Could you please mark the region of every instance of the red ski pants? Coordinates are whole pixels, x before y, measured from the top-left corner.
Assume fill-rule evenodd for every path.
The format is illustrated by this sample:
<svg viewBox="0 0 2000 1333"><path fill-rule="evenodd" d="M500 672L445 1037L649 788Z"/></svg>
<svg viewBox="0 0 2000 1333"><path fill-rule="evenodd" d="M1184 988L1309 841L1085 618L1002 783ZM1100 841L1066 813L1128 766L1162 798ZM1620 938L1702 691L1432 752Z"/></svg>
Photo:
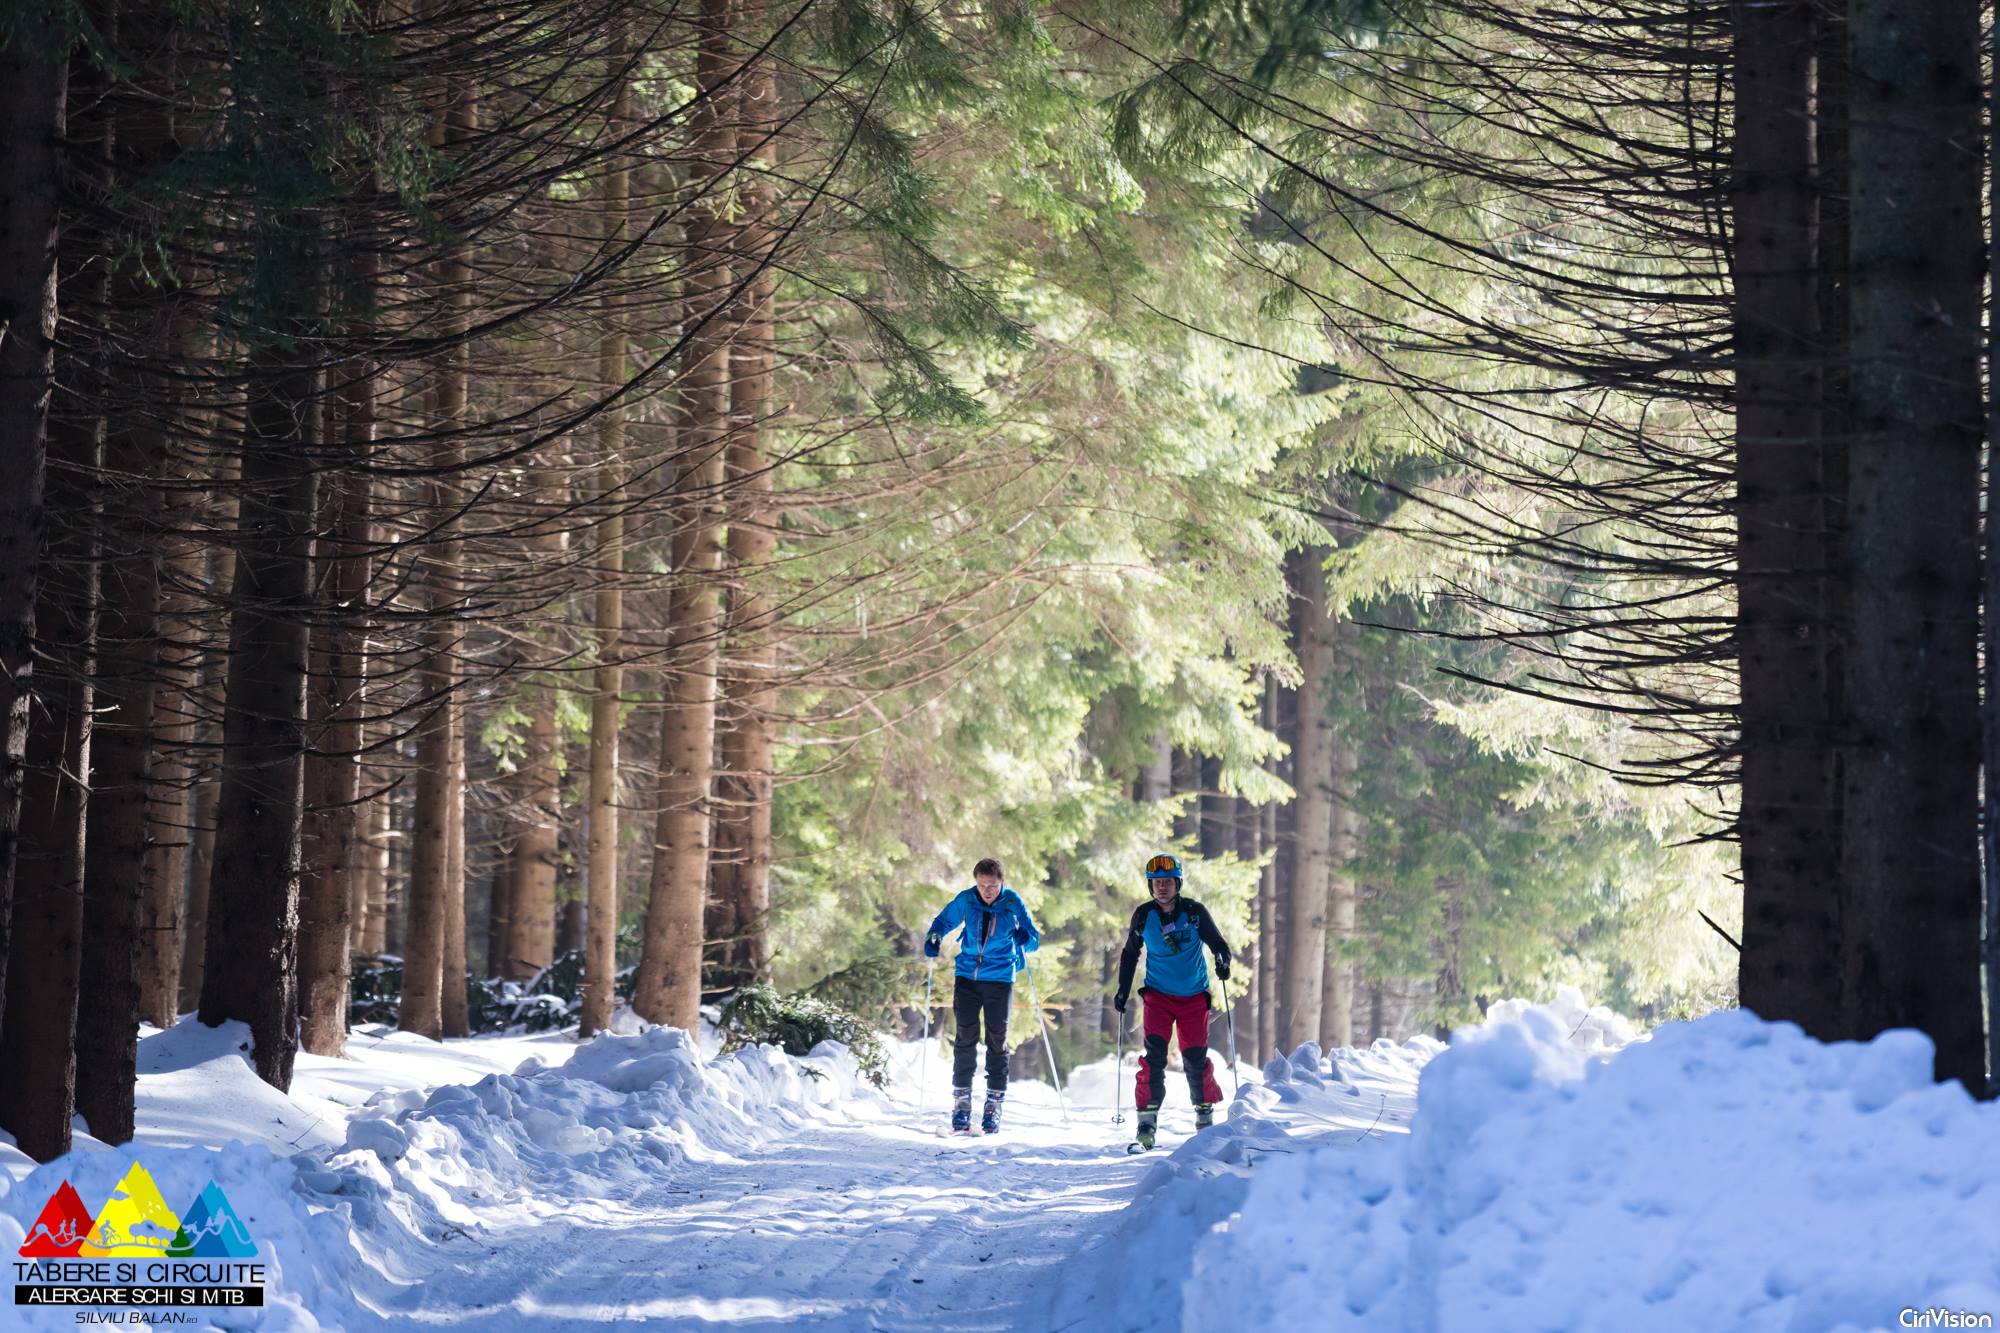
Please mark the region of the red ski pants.
<svg viewBox="0 0 2000 1333"><path fill-rule="evenodd" d="M1205 993L1179 997L1143 988L1145 1054L1135 1078L1134 1103L1138 1109L1157 1108L1164 1099L1169 1035L1177 1028L1191 1099L1196 1102L1220 1103L1223 1097L1208 1054L1209 996Z"/></svg>

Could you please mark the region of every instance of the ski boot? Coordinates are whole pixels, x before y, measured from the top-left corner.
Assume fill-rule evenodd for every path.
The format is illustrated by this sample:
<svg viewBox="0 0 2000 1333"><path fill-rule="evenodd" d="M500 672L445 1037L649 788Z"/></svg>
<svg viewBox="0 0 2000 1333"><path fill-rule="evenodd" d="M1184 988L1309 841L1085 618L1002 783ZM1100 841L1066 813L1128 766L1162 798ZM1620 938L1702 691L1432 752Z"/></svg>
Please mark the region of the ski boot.
<svg viewBox="0 0 2000 1333"><path fill-rule="evenodd" d="M971 1118L971 1094L969 1088L954 1088L950 1128L953 1134L970 1134Z"/></svg>
<svg viewBox="0 0 2000 1333"><path fill-rule="evenodd" d="M1157 1110L1147 1110L1139 1113L1137 1131L1134 1142L1127 1147L1128 1154L1136 1154L1154 1149L1156 1141Z"/></svg>
<svg viewBox="0 0 2000 1333"><path fill-rule="evenodd" d="M1214 1103L1200 1102L1196 1104L1196 1118L1195 1123L1197 1131L1211 1127L1214 1123Z"/></svg>
<svg viewBox="0 0 2000 1333"><path fill-rule="evenodd" d="M985 1099L981 1122L981 1131L986 1134L994 1134L999 1132L1003 1097L1003 1092L989 1090Z"/></svg>

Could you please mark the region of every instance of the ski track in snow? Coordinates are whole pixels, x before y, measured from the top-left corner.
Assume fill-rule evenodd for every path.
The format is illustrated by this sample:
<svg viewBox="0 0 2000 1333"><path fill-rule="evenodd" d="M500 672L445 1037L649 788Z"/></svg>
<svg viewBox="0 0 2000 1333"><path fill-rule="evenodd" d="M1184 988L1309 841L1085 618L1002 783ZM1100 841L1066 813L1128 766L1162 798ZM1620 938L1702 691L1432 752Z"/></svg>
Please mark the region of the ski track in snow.
<svg viewBox="0 0 2000 1333"><path fill-rule="evenodd" d="M1097 1237L1106 1215L1123 1207L1156 1157L1125 1157L1122 1133L1102 1107L1074 1113L1066 1127L1048 1089L1020 1087L1049 1099L1011 1099L1003 1132L991 1138L939 1138L942 1109L920 1123L914 1110L848 1122L806 1121L756 1154L685 1165L620 1198L526 1201L534 1216L438 1246L419 1271L401 1272L410 1306L381 1311L389 1323L472 1317L562 1330L637 1319L656 1327L757 1329L1004 1330L1048 1328L1059 1268ZM1168 1111L1162 1126L1168 1147L1192 1131L1192 1114Z"/></svg>
<svg viewBox="0 0 2000 1333"><path fill-rule="evenodd" d="M0 1138L0 1241L15 1245L57 1181L74 1175L87 1195L101 1199L135 1153L178 1199L219 1177L277 1267L268 1306L199 1325L302 1333L451 1327L505 1333L639 1322L659 1329L1026 1330L1176 1328L1189 1247L1239 1206L1255 1160L1316 1145L1361 1144L1408 1124L1418 1069L1430 1052L1343 1052L1324 1062L1313 1047L1245 1074L1217 1128L1197 1135L1180 1073L1172 1073L1155 1152L1126 1156L1135 1116L1112 1123L1112 1059L1074 1069L1067 1120L1050 1085L1018 1080L1010 1088L1000 1135L945 1138L947 1062L938 1048L892 1042L893 1077L885 1092L864 1085L843 1050L794 1059L766 1046L719 1057L713 1039L656 1028L579 1043L555 1034L434 1043L399 1033L356 1031L343 1061L304 1057L289 1095L257 1081L240 1024L206 1029L191 1018L141 1041L138 1142L115 1149L80 1134L76 1153L28 1181L32 1164ZM73 1328L68 1310L29 1315L34 1328ZM1116 1081L1127 1099L1137 1056L1129 1052Z"/></svg>

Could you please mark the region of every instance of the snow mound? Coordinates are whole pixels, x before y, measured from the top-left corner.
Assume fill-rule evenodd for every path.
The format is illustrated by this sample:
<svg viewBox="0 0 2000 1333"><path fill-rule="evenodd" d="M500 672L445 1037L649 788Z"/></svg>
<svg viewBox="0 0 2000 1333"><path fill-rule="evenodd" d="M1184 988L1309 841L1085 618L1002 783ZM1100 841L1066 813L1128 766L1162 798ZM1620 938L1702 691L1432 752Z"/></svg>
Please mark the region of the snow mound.
<svg viewBox="0 0 2000 1333"><path fill-rule="evenodd" d="M1824 1044L1740 1010L1661 1027L1646 1041L1572 995L1546 1006L1508 1002L1423 1068L1411 1133L1315 1149L1287 1169L1256 1172L1236 1218L1200 1235L1184 1297L1184 1327L1252 1326L1348 1329L1731 1330L1893 1328L1905 1308L2000 1311L2000 1108L1977 1104L1958 1086L1931 1083L1932 1045L1920 1033L1892 1031L1868 1043Z"/></svg>
<svg viewBox="0 0 2000 1333"><path fill-rule="evenodd" d="M327 1194L352 1200L357 1224L379 1225L384 1207L415 1233L434 1235L475 1224L496 1199L514 1198L530 1181L541 1191L557 1184L595 1194L607 1182L755 1146L776 1129L805 1118L802 1108L827 1106L863 1095L851 1058L838 1043L825 1043L797 1061L771 1046L758 1046L706 1061L695 1038L676 1028L652 1027L635 1034L606 1034L581 1044L566 1064L551 1068L532 1058L511 1075L490 1075L473 1084L379 1094L349 1123L345 1144L308 1183Z"/></svg>
<svg viewBox="0 0 2000 1333"><path fill-rule="evenodd" d="M67 1177L93 1207L137 1157L174 1207L194 1198L211 1176L220 1184L271 1266L264 1311L201 1313L216 1326L302 1331L367 1327L422 1309L425 1284L442 1265L473 1264L513 1224L559 1215L577 1199L627 1199L684 1164L751 1153L803 1123L873 1107L880 1095L864 1084L846 1047L828 1041L801 1059L765 1045L710 1058L687 1032L660 1027L610 1034L548 1053L567 1062L553 1066L538 1055L469 1084L378 1090L340 1126L349 1108L296 1093L289 1098L257 1080L243 1053L248 1034L231 1025L213 1031L187 1021L149 1040L141 1059L155 1085L172 1088L174 1128L166 1143L114 1149L80 1139L78 1150L11 1183L0 1175L0 1243L17 1248L51 1192ZM280 1147L293 1136L315 1151L281 1155L265 1143L232 1142L221 1148L177 1145L205 1097L210 1124L253 1125ZM30 1328L74 1328L76 1314L20 1311Z"/></svg>
<svg viewBox="0 0 2000 1333"><path fill-rule="evenodd" d="M1400 1045L1385 1040L1366 1050L1339 1050L1325 1058L1312 1042L1271 1061L1260 1073L1250 1067L1219 1124L1183 1141L1169 1153L1149 1159L1132 1204L1121 1213L1100 1242L1070 1264L1057 1297L1053 1325L1148 1333L1164 1328L1244 1327L1231 1281L1218 1273L1200 1280L1217 1288L1205 1295L1211 1309L1228 1313L1219 1324L1197 1322L1190 1299L1196 1286L1165 1279L1199 1243L1246 1206L1246 1199L1266 1176L1286 1172L1311 1140L1298 1136L1301 1130L1325 1142L1359 1143L1401 1131L1415 1102L1418 1073L1443 1045L1425 1036ZM1071 1083L1097 1092L1110 1088L1110 1058L1077 1070ZM1126 1125L1132 1125L1129 1084L1137 1063L1129 1058L1124 1078ZM1179 1074L1170 1075L1170 1101L1181 1091Z"/></svg>
<svg viewBox="0 0 2000 1333"><path fill-rule="evenodd" d="M98 1148L70 1154L35 1169L0 1196L0 1244L11 1259L51 1194L67 1179L88 1208L97 1209L136 1161L148 1170L169 1208L186 1209L211 1179L217 1183L257 1246L257 1261L266 1265L264 1308L200 1311L201 1326L317 1333L320 1329L341 1329L352 1325L353 1307L348 1296L347 1227L336 1217L314 1209L295 1185L300 1166L312 1158L281 1158L262 1145L233 1141L220 1148ZM75 1329L80 1323L76 1310L10 1305L15 1327L25 1330Z"/></svg>
<svg viewBox="0 0 2000 1333"><path fill-rule="evenodd" d="M206 1027L190 1013L165 1030L149 1030L137 1045L136 1119L146 1130L146 1143L161 1146L192 1147L215 1144L217 1115L227 1118L233 1137L265 1146L278 1156L335 1145L341 1140L339 1108L296 1087L289 1096L261 1080L248 1060L251 1038L248 1026L237 1021Z"/></svg>

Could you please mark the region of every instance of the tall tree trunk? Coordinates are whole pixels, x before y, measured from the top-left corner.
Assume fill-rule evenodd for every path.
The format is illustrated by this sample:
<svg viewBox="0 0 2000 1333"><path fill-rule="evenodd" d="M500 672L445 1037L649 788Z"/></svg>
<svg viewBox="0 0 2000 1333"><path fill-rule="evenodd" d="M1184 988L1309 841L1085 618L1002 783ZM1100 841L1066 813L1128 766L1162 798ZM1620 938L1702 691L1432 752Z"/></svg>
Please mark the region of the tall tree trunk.
<svg viewBox="0 0 2000 1333"><path fill-rule="evenodd" d="M305 351L296 342L253 351L240 483L243 499L224 706L223 756L199 1018L210 1027L231 1020L249 1023L253 1039L253 1062L261 1078L282 1090L289 1087L297 1046L297 945L305 710L316 478L310 462L318 431L319 387ZM298 218L289 230L266 241L272 252L259 257L294 290L299 326L311 319L319 257Z"/></svg>
<svg viewBox="0 0 2000 1333"><path fill-rule="evenodd" d="M774 756L771 716L775 706L775 601L758 583L776 548L775 514L771 507L771 464L762 447L767 417L773 414L775 270L769 266L776 232L770 219L775 193L769 178L773 154L767 138L776 131L776 86L770 63L764 60L747 75L739 151L758 165L740 249L745 263L762 269L746 280L747 298L733 352L732 431L727 465L735 503L728 529L728 559L737 579L728 632L733 663L726 682L731 724L723 739L724 775L718 779L715 826L718 846L726 842L731 855L722 872L730 941L726 946L728 984L740 985L766 973L769 961L768 931Z"/></svg>
<svg viewBox="0 0 2000 1333"><path fill-rule="evenodd" d="M1855 739L1845 772L1843 981L1850 1036L1864 1039L1892 1026L1920 1028L1936 1042L1936 1075L1983 1088L1985 1051L1979 971L1980 886L1976 829L1979 735L1976 641L1982 255L1980 6L1973 0L1902 6L1856 0L1849 13L1851 72L1851 441L1846 565L1852 584L1846 703Z"/></svg>
<svg viewBox="0 0 2000 1333"><path fill-rule="evenodd" d="M181 981L196 777L201 769L192 749L196 737L200 602L197 591L204 562L199 543L173 535L189 517L194 469L181 468L178 484L164 495L170 509L160 543L162 563L157 674L152 725L155 746L150 838L142 874L138 968L141 1017L161 1028L172 1026L180 1010Z"/></svg>
<svg viewBox="0 0 2000 1333"><path fill-rule="evenodd" d="M136 1034L139 1017L140 894L149 842L148 794L151 790L159 564L146 506L157 502L154 470L166 444L161 431L142 414L121 410L113 415L105 451L105 480L125 492L107 499L100 565L99 617L84 874L83 986L77 999L77 1109L98 1139L111 1143L127 1142L135 1132ZM128 284L113 278L114 302Z"/></svg>
<svg viewBox="0 0 2000 1333"><path fill-rule="evenodd" d="M1992 463L2000 455L2000 368L2000 317L1988 312L1986 366L1988 389L1983 555L1982 830L1982 863L1984 874L1984 920L1982 970L1986 986L1987 1081L1982 1093L1988 1099L2000 1097L2000 507L2000 480ZM1988 87L1988 218L2000 218L2000 156L2000 80ZM1988 282L1990 291L2000 292L2000 237L1988 229Z"/></svg>
<svg viewBox="0 0 2000 1333"><path fill-rule="evenodd" d="M469 978L467 900L465 772L466 717L462 710L455 710L451 727L446 846L447 850L445 919L446 931L442 977L441 1024L444 1037L470 1036L468 982Z"/></svg>
<svg viewBox="0 0 2000 1333"><path fill-rule="evenodd" d="M1173 835L1177 843L1195 842L1198 848L1201 830L1201 762L1199 756L1185 750L1174 749L1171 759L1171 780L1172 794L1181 798L1173 824Z"/></svg>
<svg viewBox="0 0 2000 1333"><path fill-rule="evenodd" d="M426 626L418 675L432 708L415 732L416 766L412 797L409 868L406 891L406 920L401 948L404 961L398 1017L399 1029L438 1039L443 1037L442 995L445 982L446 918L448 903L449 836L451 691L450 632L442 617L444 606L433 600L431 623Z"/></svg>
<svg viewBox="0 0 2000 1333"><path fill-rule="evenodd" d="M1227 796L1220 791L1222 765L1220 759L1212 756L1202 756L1198 761L1198 848L1203 859L1217 859L1234 846L1234 798Z"/></svg>
<svg viewBox="0 0 2000 1333"><path fill-rule="evenodd" d="M128 328L120 341L142 359L132 374L113 370L140 398L120 405L131 420L128 430L142 433L135 473L160 476L159 519L148 540L159 559L152 694L150 787L144 808L149 827L139 886L137 981L141 1017L164 1029L178 1016L183 954L183 906L187 892L193 782L201 766L195 760L196 719L202 711L196 692L201 648L206 552L189 533L201 519L200 505L211 480L201 450L175 444L195 420L186 389L171 375L151 371L145 361L184 356L197 347L197 321L175 273L141 265L134 257L121 265L111 280L115 317ZM190 123L174 115L172 93L184 73L185 57L176 50L168 14L154 6L120 6L122 55L140 74L140 83L118 85L118 170L128 183L153 176L189 146Z"/></svg>
<svg viewBox="0 0 2000 1333"><path fill-rule="evenodd" d="M572 884L572 896L563 900L558 911L556 953L558 957L582 950L585 944L585 919L587 907L582 895L576 893Z"/></svg>
<svg viewBox="0 0 2000 1333"><path fill-rule="evenodd" d="M8 464L0 469L0 1026L4 1026L9 946L34 694L36 581L45 539L44 492L57 308L57 237L59 194L59 145L64 135L69 41L53 6L34 6L21 13L8 41L0 47L0 142L8 146L0 165L0 439L10 442Z"/></svg>
<svg viewBox="0 0 2000 1333"><path fill-rule="evenodd" d="M526 750L522 769L524 821L514 845L514 897L502 976L524 981L551 962L555 954L556 883L559 853L560 784L558 771L559 739L556 715L556 695L552 686L539 687L530 708Z"/></svg>
<svg viewBox="0 0 2000 1333"><path fill-rule="evenodd" d="M1254 1060L1259 1049L1257 1039L1260 1012L1259 995L1263 953L1259 924L1261 890L1253 887L1247 918L1246 935L1241 944L1235 986L1241 996L1237 1023L1243 1035L1239 1040L1245 1054ZM1262 854L1263 811L1240 797L1236 803L1235 850L1239 861L1253 865Z"/></svg>
<svg viewBox="0 0 2000 1333"><path fill-rule="evenodd" d="M701 193L687 232L689 331L679 441L684 459L674 551L675 580L669 602L670 681L661 724L659 802L645 939L633 1005L642 1018L692 1030L699 1020L704 890L708 879L722 545L721 508L730 417L729 366L732 227L725 220L722 174L738 150L733 115L737 98L726 89L740 65L730 46L733 7L728 0L704 0L698 82L708 92L694 144L696 184Z"/></svg>
<svg viewBox="0 0 2000 1333"><path fill-rule="evenodd" d="M1296 823L1294 873L1287 900L1282 1041L1287 1049L1319 1039L1326 962L1332 791L1334 750L1328 714L1332 659L1322 550L1311 547L1293 555L1293 591L1298 619L1298 657L1302 679L1296 694L1295 805Z"/></svg>
<svg viewBox="0 0 2000 1333"><path fill-rule="evenodd" d="M1260 887L1264 991L1260 1003L1262 1013L1259 1040L1263 1052L1279 1052L1282 1038L1283 974L1286 954L1282 912L1295 865L1294 844L1296 798L1285 802L1274 802L1265 810L1265 840L1274 855ZM1297 741L1296 712L1289 698L1293 691L1282 689L1274 679L1266 684L1266 725L1286 743L1286 753L1272 761L1273 773L1289 785L1295 777L1294 762Z"/></svg>
<svg viewBox="0 0 2000 1333"><path fill-rule="evenodd" d="M186 899L182 922L178 1007L184 1012L198 1006L205 966L209 895L212 878L216 818L220 789L220 766L213 758L200 759L190 794ZM220 750L221 730L217 715L220 711L211 697L218 694L224 673L223 659L227 650L205 641L200 657L197 688L201 695L201 714L194 723L198 752L206 757ZM215 563L234 571L234 561L218 551L210 552Z"/></svg>
<svg viewBox="0 0 2000 1333"><path fill-rule="evenodd" d="M454 730L459 712L456 617L462 594L456 470L465 457L462 437L467 397L466 347L449 346L434 363L428 428L434 433L429 501L436 526L422 561L422 576L430 597L418 677L435 710L417 729L412 854L408 891L409 908L399 1028L440 1039L447 1034L446 1007L452 986L447 955L453 931L451 882ZM438 285L446 295L445 336L463 336L469 303L470 270L462 246L452 246L438 264ZM435 122L430 137L437 148L468 139L476 127L476 103L469 94L449 96L441 121Z"/></svg>
<svg viewBox="0 0 2000 1333"><path fill-rule="evenodd" d="M87 516L89 478L98 472L101 446L95 427L64 419L50 428L48 498L53 511L76 517L48 533L34 615L36 626L35 716L29 733L5 1012L14 1017L0 1029L0 1122L23 1152L41 1162L70 1151L75 1101L74 1039L82 950L86 791L82 776L89 771L96 585L93 533Z"/></svg>
<svg viewBox="0 0 2000 1333"><path fill-rule="evenodd" d="M140 903L151 828L148 805L153 779L153 713L158 655L160 489L173 391L167 379L114 360L130 347L177 351L185 324L172 318L157 279L129 258L103 265L103 308L83 322L103 330L77 394L105 413L105 441L96 510L99 580L90 777L85 836L82 984L76 1001L77 1108L96 1138L125 1143L134 1133L139 993ZM164 113L154 99L134 97L123 80L97 102L107 189L143 178L172 156L175 148ZM104 35L143 71L157 76L157 33L130 22L112 5L104 16Z"/></svg>
<svg viewBox="0 0 2000 1333"><path fill-rule="evenodd" d="M1356 933L1357 895L1354 865L1358 855L1359 821L1352 803L1353 783L1358 757L1354 747L1342 738L1331 743L1329 861L1328 924L1329 962L1323 993L1321 1043L1329 1049L1354 1045L1355 1037L1353 941Z"/></svg>
<svg viewBox="0 0 2000 1333"><path fill-rule="evenodd" d="M624 611L622 583L625 533L619 498L626 429L625 399L621 396L599 413L599 494L610 510L597 531L600 554L595 608L598 658L590 705L589 848L584 983L579 1032L586 1037L609 1025L615 1002L616 944L619 908L619 811L617 801ZM626 382L628 347L622 313L609 298L603 304L598 352L600 392L614 393ZM602 218L607 252L622 248L627 238L631 180L628 162L621 155L606 172ZM614 133L622 133L632 122L634 111L626 44L622 37L611 55L609 73L617 84Z"/></svg>
<svg viewBox="0 0 2000 1333"><path fill-rule="evenodd" d="M325 506L331 541L323 561L322 599L330 609L314 642L316 711L320 723L315 753L308 759L309 851L302 887L301 952L302 1040L306 1050L325 1056L341 1056L346 1034L355 883L361 878L360 802L365 643L363 602L368 584L369 479L352 469L331 479L332 503ZM344 393L346 447L351 458L365 459L372 445L372 418L355 419L355 411L368 412L368 380L355 378Z"/></svg>
<svg viewBox="0 0 2000 1333"><path fill-rule="evenodd" d="M485 949L486 968L482 976L503 977L512 925L513 902L516 896L515 870L517 863L515 848L523 827L515 812L524 805L522 776L518 771L510 776L508 806L493 817L503 830L488 871L488 909Z"/></svg>
<svg viewBox="0 0 2000 1333"><path fill-rule="evenodd" d="M408 795L399 787L386 793L382 799L386 808L383 822L385 846L380 853L382 872L382 952L404 958L409 914L409 866L414 836L411 814L413 793Z"/></svg>
<svg viewBox="0 0 2000 1333"><path fill-rule="evenodd" d="M360 952L372 955L388 952L387 932L391 918L388 897L393 838L393 799L386 791L368 804L365 817L368 830L366 842L364 887L365 907L357 918Z"/></svg>
<svg viewBox="0 0 2000 1333"><path fill-rule="evenodd" d="M499 976L506 956L506 949L511 933L511 917L515 888L513 881L514 862L510 848L493 860L488 868L489 921L486 942L486 963L485 976Z"/></svg>
<svg viewBox="0 0 2000 1333"><path fill-rule="evenodd" d="M146 804L151 775L157 563L144 549L123 551L103 564L98 676L94 688L91 779L85 848L85 910L82 969L89 982L79 993L75 1042L78 1055L77 1108L96 1138L108 1143L126 1143L134 1132L139 976L140 891L149 833Z"/></svg>
<svg viewBox="0 0 2000 1333"><path fill-rule="evenodd" d="M1761 4L1735 0L1732 203L1737 487L1737 568L1741 759L1740 833L1745 906L1738 987L1744 1005L1769 1019L1794 1021L1820 1037L1834 1036L1839 1007L1836 896L1827 891L1837 873L1830 719L1825 715L1828 633L1821 616L1823 487L1817 406L1821 354L1817 328L1813 108L1814 0Z"/></svg>
<svg viewBox="0 0 2000 1333"><path fill-rule="evenodd" d="M198 1008L206 961L209 890L212 882L217 814L220 799L223 697L227 674L228 626L226 617L205 615L198 624L196 666L194 786L190 794L187 879L179 983L180 1009L184 1012ZM234 552L225 546L211 545L205 550L204 603L224 604L235 582L237 563ZM239 509L234 460L219 470L228 481L217 507L224 530L233 529Z"/></svg>
<svg viewBox="0 0 2000 1333"><path fill-rule="evenodd" d="M1138 787L1140 801L1150 803L1166 800L1172 793L1172 746L1168 735L1163 731L1152 739L1150 760L1140 773Z"/></svg>

